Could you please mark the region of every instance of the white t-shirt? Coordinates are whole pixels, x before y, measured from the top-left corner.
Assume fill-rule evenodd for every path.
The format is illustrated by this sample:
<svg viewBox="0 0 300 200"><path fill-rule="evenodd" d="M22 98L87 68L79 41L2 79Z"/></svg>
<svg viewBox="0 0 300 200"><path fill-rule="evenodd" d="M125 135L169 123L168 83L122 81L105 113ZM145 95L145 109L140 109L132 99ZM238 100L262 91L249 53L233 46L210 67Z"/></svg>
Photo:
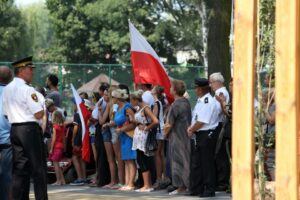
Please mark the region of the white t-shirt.
<svg viewBox="0 0 300 200"><path fill-rule="evenodd" d="M152 96L151 91L145 91L142 96L143 102L146 104L151 107L153 105L154 105L155 100L154 99L153 94Z"/></svg>

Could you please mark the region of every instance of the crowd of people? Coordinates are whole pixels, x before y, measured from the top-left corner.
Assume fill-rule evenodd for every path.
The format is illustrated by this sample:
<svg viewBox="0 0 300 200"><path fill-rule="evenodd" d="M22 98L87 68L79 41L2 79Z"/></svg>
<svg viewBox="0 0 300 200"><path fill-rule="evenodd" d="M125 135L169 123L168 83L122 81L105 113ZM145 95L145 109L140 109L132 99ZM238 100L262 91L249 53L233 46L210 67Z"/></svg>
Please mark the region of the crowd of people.
<svg viewBox="0 0 300 200"><path fill-rule="evenodd" d="M194 83L197 100L196 105L192 109L185 82L178 80L172 80L170 92L175 101L167 100L163 87L159 85L145 84L137 84L134 91L130 92L129 87L123 84L117 85L101 84L98 92L90 94L83 92L79 94L89 112L87 124L93 158L96 164L96 177L91 180L87 180L86 163L82 157L82 128L81 117L74 99L74 114L71 121L66 120L66 113L62 108L62 99L57 87L59 80L55 75L48 75L46 83L48 92L41 88L34 88L30 86L33 74L33 66L30 58L13 63L15 77L12 81L12 72L5 66L0 67L0 169L0 199L27 199L29 194L30 176L33 180L36 199L47 199L46 158L47 150L49 160L53 162L56 174L56 182L52 185L62 185L66 184L59 162L63 159L65 146L65 130L66 124L72 124L72 162L76 171L77 179L69 184L78 186L86 184L112 190L145 192L166 189L170 195L181 194L204 197L214 197L216 191L230 191L230 179L232 91L232 80L230 80L229 93L224 85L225 81L221 73L210 74L209 79L201 78L195 78ZM276 108L268 105L267 118L268 130L271 134L274 123L273 113ZM270 157L275 152L270 150ZM44 148L46 142L48 148Z"/></svg>

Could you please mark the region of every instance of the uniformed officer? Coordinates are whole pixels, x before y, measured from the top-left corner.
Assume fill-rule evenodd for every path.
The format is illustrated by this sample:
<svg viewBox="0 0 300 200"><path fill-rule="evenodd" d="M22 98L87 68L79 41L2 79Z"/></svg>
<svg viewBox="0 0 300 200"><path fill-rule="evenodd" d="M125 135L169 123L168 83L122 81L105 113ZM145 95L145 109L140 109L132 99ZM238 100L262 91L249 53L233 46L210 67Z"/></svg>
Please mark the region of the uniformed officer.
<svg viewBox="0 0 300 200"><path fill-rule="evenodd" d="M8 84L3 93L3 111L12 125L11 130L11 141L13 149L13 168L12 191L12 199L17 200L29 199L30 177L32 177L34 185L35 199L40 200L48 199L47 194L47 187L46 160L42 140L42 134L41 129L38 123L44 114L44 110L41 101L38 97L34 88L28 85L31 83L33 76L33 70L32 57L28 57L11 64L14 68L15 77L12 82Z"/></svg>
<svg viewBox="0 0 300 200"><path fill-rule="evenodd" d="M188 135L192 138L191 161L190 188L191 195L200 195L200 197L210 197L215 196L215 184L216 180L214 157L215 153L216 137L215 130L218 125L218 115L217 111L216 100L211 96L210 91L209 83L207 79L196 78L195 81L195 90L198 97L197 103L193 111L192 122L191 126L188 129Z"/></svg>
<svg viewBox="0 0 300 200"><path fill-rule="evenodd" d="M225 191L228 189L230 181L230 161L227 154L226 145L226 141L227 140L224 139L220 140L220 147L215 157L216 167L217 191ZM223 75L219 72L210 75L209 80L210 86L215 95L215 99L219 98L220 96L224 96L226 104L229 104L230 100L230 96L225 86L224 85L224 79ZM226 117L224 112L223 111L222 106L218 101L217 105L218 109L218 119L219 123L217 129L217 134L219 134L220 133L225 121Z"/></svg>

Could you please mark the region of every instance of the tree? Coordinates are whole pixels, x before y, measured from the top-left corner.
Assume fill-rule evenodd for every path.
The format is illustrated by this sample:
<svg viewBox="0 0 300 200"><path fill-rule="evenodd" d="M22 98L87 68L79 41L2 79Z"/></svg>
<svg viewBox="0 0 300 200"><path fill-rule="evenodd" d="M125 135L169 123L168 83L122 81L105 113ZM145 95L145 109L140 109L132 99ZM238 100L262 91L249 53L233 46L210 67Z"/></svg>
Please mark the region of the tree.
<svg viewBox="0 0 300 200"><path fill-rule="evenodd" d="M208 9L208 49L207 53L208 57L208 74L216 72L221 72L227 82L229 81L231 76L230 71L231 58L230 51L229 41L231 20L231 16L232 0L205 0L206 5Z"/></svg>
<svg viewBox="0 0 300 200"><path fill-rule="evenodd" d="M28 44L23 39L25 32L25 24L22 18L21 13L14 4L14 0L0 0L0 25L1 23L0 30L0 60L7 61L15 60L18 58L28 55L26 51Z"/></svg>
<svg viewBox="0 0 300 200"><path fill-rule="evenodd" d="M52 20L56 36L55 48L52 48L48 53L53 60L60 61L82 63L126 63L130 62L130 46L128 24L128 18L132 21L147 38L161 57L167 58L168 62L175 62L174 51L174 44L176 41L176 32L173 27L163 21L157 6L158 1L146 1L142 0L134 1L126 0L122 1L114 0L103 0L99 1L89 0L64 1L62 4L60 0L48 0L47 4ZM105 58L109 53L109 59ZM64 55L59 57L55 55Z"/></svg>
<svg viewBox="0 0 300 200"><path fill-rule="evenodd" d="M28 47L27 51L34 56L35 60L39 60L37 61L43 60L45 50L49 48L51 46L53 39L53 33L51 25L49 21L49 11L46 9L44 4L40 3L36 4L34 4L24 7L20 8L22 15L23 19L25 19L26 31L26 36L25 40L28 45Z"/></svg>

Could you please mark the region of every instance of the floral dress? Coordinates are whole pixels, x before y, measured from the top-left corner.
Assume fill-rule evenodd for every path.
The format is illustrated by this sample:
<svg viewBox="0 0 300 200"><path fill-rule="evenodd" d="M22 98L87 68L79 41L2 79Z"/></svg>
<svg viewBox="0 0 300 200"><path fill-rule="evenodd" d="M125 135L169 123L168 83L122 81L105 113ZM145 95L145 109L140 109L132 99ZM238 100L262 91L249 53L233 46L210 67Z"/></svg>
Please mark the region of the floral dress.
<svg viewBox="0 0 300 200"><path fill-rule="evenodd" d="M148 132L149 131L145 132L144 130L140 130L139 126L137 126L134 131L133 141L132 150L139 150L145 152L146 140L147 140ZM149 123L146 118L144 110L147 106L146 106L141 109L135 114L135 120L138 125L145 125Z"/></svg>

